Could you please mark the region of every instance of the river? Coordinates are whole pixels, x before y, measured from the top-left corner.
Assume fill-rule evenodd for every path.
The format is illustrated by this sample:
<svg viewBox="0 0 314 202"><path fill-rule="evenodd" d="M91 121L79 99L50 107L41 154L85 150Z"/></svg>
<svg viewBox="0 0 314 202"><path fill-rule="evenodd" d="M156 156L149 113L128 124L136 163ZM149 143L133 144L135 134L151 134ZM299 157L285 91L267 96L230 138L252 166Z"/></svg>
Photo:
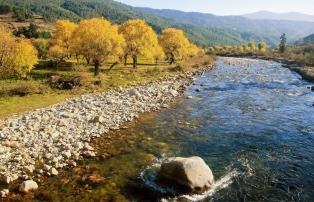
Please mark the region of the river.
<svg viewBox="0 0 314 202"><path fill-rule="evenodd" d="M215 68L197 77L184 96L180 98L168 109L164 109L159 112L145 114L138 120L129 124L127 128L110 133L94 141L94 145L104 157L82 161L79 167L62 172L59 176L48 179L43 183L35 197L38 201L44 199L67 201L169 201L178 200L185 201L314 201L314 109L313 105L314 95L308 87L313 84L302 80L298 74L283 67L279 63L259 60L219 58ZM182 195L172 192L171 188L163 187L155 183L156 171L162 159L171 156L195 156L201 156L211 168L215 176L216 182L213 188L203 195ZM94 173L105 178L104 183L94 187L84 185L81 180L82 176L90 173ZM185 96L192 96L192 99L186 99Z"/></svg>

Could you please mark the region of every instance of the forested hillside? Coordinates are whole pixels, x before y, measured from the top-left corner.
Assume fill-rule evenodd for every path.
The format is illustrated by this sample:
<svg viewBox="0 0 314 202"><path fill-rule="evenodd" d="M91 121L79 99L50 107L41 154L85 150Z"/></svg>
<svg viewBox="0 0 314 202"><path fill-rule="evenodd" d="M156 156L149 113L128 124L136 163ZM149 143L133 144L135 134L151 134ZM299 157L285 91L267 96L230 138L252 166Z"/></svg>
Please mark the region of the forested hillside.
<svg viewBox="0 0 314 202"><path fill-rule="evenodd" d="M174 19L169 16L168 18L147 13L138 8L136 8L110 0L1 0L0 5L0 13L13 11L15 13L18 20L22 21L27 18L31 18L33 14L35 14L43 16L45 20L50 21L63 18L78 22L81 19L86 18L103 16L113 22L120 24L129 19L140 18L148 22L158 34L162 30L168 27L173 27L181 29L185 31L190 40L199 45L206 46L216 44L237 44L244 43L251 40L258 41L264 40L270 44L276 44L277 40L276 36L269 36L261 34L256 34L249 30L247 31L240 31L231 26L230 27L226 26L220 27L219 22L214 26L209 27L199 26L203 23L187 22L180 22L186 19Z"/></svg>
<svg viewBox="0 0 314 202"><path fill-rule="evenodd" d="M236 30L241 33L255 33L270 43L270 44L277 43L279 38L282 33L286 33L290 42L298 40L314 32L314 22L304 22L273 20L254 20L248 19L244 17L238 16L217 16L210 14L190 12L185 12L174 10L162 10L146 8L140 8L145 12L153 15L170 17L183 22L190 23L195 25L202 26L209 28L219 27L221 29L229 29Z"/></svg>
<svg viewBox="0 0 314 202"><path fill-rule="evenodd" d="M314 44L314 34L308 36L304 38L303 39L303 43L306 44Z"/></svg>

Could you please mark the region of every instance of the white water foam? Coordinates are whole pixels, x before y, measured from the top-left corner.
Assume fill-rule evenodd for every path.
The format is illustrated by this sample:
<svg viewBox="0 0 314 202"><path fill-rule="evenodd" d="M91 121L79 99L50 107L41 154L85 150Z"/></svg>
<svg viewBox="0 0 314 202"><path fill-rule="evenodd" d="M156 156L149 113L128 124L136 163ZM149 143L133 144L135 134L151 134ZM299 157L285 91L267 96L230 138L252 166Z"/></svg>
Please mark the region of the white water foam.
<svg viewBox="0 0 314 202"><path fill-rule="evenodd" d="M215 182L211 188L207 191L201 194L185 195L181 195L174 198L162 199L161 198L161 202L174 202L180 200L178 199L183 199L188 200L192 202L195 202L200 201L212 196L217 192L225 188L226 188L233 183L234 179L240 176L240 175L244 175L248 177L252 176L254 172L249 163L249 159L244 158L237 159L245 169L245 171L238 171L238 169L234 169L225 175ZM167 187L161 186L156 183L154 179L154 177L155 177L153 173L149 176L148 170L152 170L150 171L156 170L160 168L161 164L166 158L165 155L164 157L160 159L156 159L154 163L150 166L149 166L140 173L140 178L146 186L147 186L159 192L164 194L169 193L175 194L175 191ZM233 166L231 165L227 167L231 168Z"/></svg>
<svg viewBox="0 0 314 202"><path fill-rule="evenodd" d="M233 171L224 176L214 183L214 185L207 191L202 194L187 195L183 195L170 200L171 201L176 201L183 198L188 200L192 202L200 201L205 199L213 195L218 191L227 187L231 184L233 183L233 179L241 174L236 170L233 170Z"/></svg>

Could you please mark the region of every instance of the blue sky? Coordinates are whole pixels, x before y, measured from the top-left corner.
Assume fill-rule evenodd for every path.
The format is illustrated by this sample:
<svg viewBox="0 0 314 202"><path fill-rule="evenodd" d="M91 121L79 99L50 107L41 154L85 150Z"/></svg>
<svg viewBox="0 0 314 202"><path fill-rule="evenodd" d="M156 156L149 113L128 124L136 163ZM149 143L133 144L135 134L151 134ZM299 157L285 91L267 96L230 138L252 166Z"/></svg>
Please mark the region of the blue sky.
<svg viewBox="0 0 314 202"><path fill-rule="evenodd" d="M200 12L211 13L221 15L231 15L244 14L258 11L262 10L266 10L276 12L291 12L291 11L314 15L314 0L116 0L133 6L147 7L156 8L165 8L181 10L186 11L196 11Z"/></svg>

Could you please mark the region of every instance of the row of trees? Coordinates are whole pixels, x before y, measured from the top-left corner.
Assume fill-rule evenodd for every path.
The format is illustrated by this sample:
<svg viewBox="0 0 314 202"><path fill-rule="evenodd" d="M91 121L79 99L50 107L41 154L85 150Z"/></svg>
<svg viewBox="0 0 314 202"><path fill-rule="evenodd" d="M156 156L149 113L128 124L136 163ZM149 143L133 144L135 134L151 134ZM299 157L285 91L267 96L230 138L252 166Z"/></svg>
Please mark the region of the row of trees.
<svg viewBox="0 0 314 202"><path fill-rule="evenodd" d="M92 19L82 20L79 25L67 20L57 20L54 33L51 40L33 37L26 37L23 33L21 39L17 33L15 37L5 26L0 25L0 75L1 77L13 74L23 77L29 72L38 61L38 57L43 58L47 56L54 59L58 63L74 57L78 59L84 58L88 64L92 63L94 66L94 72L97 76L100 71L100 67L104 61L113 61L112 69L117 63L124 61L126 65L129 58L133 60L133 68L137 67L139 57L151 58L158 62L158 60L165 59L171 64L188 56L195 55L203 50L188 41L183 31L172 28L165 29L159 37L145 21L141 20L130 20L119 26L112 23L102 18L94 18ZM32 38L27 39L22 37Z"/></svg>
<svg viewBox="0 0 314 202"><path fill-rule="evenodd" d="M255 53L263 54L267 52L268 51L268 47L266 43L265 42L261 42L256 45L256 43L254 42L250 42L247 44L241 45L229 46L227 45L222 47L220 46L213 46L209 48L209 52L212 53L223 53L221 54L236 53L241 54L248 53L257 54Z"/></svg>
<svg viewBox="0 0 314 202"><path fill-rule="evenodd" d="M29 72L37 62L37 51L28 40L15 37L6 27L0 24L0 77L11 75L15 75L23 77L27 76L25 75Z"/></svg>
<svg viewBox="0 0 314 202"><path fill-rule="evenodd" d="M119 26L113 24L102 18L92 18L94 19L83 20L78 24L65 20L61 20L57 21L55 30L48 53L57 60L61 61L74 56L78 58L83 57L88 63L93 62L95 75L99 74L101 65L105 60L114 59L116 64L122 60L127 64L128 57L132 59L134 68L137 67L139 57L152 58L158 60L165 58L172 64L177 61L189 55L195 55L201 50L189 42L182 30L171 28L165 29L159 37L145 21L141 20L130 20Z"/></svg>

